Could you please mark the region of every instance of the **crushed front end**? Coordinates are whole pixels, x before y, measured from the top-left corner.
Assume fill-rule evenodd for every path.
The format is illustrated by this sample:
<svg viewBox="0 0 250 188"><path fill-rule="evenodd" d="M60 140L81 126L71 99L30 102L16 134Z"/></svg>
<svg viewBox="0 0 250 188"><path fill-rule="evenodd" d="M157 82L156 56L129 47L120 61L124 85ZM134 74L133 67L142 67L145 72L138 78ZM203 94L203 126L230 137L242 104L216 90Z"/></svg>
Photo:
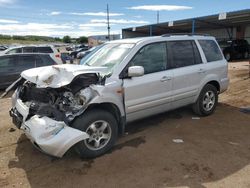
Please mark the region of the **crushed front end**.
<svg viewBox="0 0 250 188"><path fill-rule="evenodd" d="M90 136L86 133L71 127L72 123L76 117L80 115L85 111L90 100L98 94L91 87L91 85L100 83L100 79L97 74L93 73L79 75L68 84L58 88L53 88L49 87L39 88L35 83L25 80L22 85L18 86L12 97L12 107L10 111L10 115L12 118L14 124L20 129L24 131L26 135L37 148L50 155L58 157L62 157L67 150L80 141L87 139Z"/></svg>

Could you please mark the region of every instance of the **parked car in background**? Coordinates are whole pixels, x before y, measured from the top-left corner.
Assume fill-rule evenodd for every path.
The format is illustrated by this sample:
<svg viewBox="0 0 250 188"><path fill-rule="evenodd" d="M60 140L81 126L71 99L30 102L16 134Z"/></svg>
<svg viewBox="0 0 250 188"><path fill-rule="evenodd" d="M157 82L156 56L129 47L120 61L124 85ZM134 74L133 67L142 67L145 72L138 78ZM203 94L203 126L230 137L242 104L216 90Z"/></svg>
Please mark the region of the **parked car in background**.
<svg viewBox="0 0 250 188"><path fill-rule="evenodd" d="M71 52L70 55L72 58L77 58L77 54L81 52L86 51L89 49L87 48L80 48L76 50Z"/></svg>
<svg viewBox="0 0 250 188"><path fill-rule="evenodd" d="M0 51L4 51L4 50L8 49L8 47L3 45L0 45Z"/></svg>
<svg viewBox="0 0 250 188"><path fill-rule="evenodd" d="M41 53L50 54L53 59L58 63L56 64L62 64L61 57L61 55L58 49L57 49L51 45L39 45L37 46L26 46L12 47L2 52L0 52L0 54L7 54L24 53Z"/></svg>
<svg viewBox="0 0 250 188"><path fill-rule="evenodd" d="M77 59L81 59L93 51L98 48L100 48L100 46L95 46L97 47L93 47L86 51L84 51L77 53Z"/></svg>
<svg viewBox="0 0 250 188"><path fill-rule="evenodd" d="M226 90L229 84L228 73L228 65L214 37L181 35L166 35L162 36L118 40L105 43L100 49L94 51L84 58L81 65L71 65L67 64L30 69L21 73L22 77L13 86L18 87L12 97L12 108L10 112L14 124L23 131L35 146L45 153L61 158L72 146L81 157L93 158L102 155L112 148L116 141L119 134L124 133L126 123L188 105L192 106L195 113L201 116L211 115L215 111L218 101L218 95Z"/></svg>
<svg viewBox="0 0 250 188"><path fill-rule="evenodd" d="M66 46L65 50L66 48L66 51L73 51L73 50L72 46Z"/></svg>
<svg viewBox="0 0 250 188"><path fill-rule="evenodd" d="M0 56L0 89L6 88L7 87L20 77L20 73L25 70L27 69L44 66L57 64L49 54L29 53L25 54L9 54Z"/></svg>
<svg viewBox="0 0 250 188"><path fill-rule="evenodd" d="M248 43L247 40L239 39L236 40L222 41L219 42L219 44L227 61L232 60L238 58L243 58L245 59L249 58L250 48Z"/></svg>
<svg viewBox="0 0 250 188"><path fill-rule="evenodd" d="M76 45L75 48L75 50L79 49L83 49L82 48L86 50L90 49L89 48L88 45L82 44L78 45Z"/></svg>
<svg viewBox="0 0 250 188"><path fill-rule="evenodd" d="M69 54L68 52L62 52L61 55L61 57L63 64L70 64L68 63L73 64L73 59Z"/></svg>

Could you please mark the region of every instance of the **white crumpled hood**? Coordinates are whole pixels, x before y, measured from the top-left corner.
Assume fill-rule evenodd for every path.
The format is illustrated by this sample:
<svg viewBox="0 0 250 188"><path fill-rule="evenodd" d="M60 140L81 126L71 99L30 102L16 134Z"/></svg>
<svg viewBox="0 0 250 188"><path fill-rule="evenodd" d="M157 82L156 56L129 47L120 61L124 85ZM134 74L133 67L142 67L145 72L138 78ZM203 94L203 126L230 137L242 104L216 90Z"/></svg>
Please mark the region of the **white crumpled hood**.
<svg viewBox="0 0 250 188"><path fill-rule="evenodd" d="M108 68L104 67L93 67L81 65L65 64L61 65L57 65L41 67L29 69L21 73L21 76L27 80L31 82L36 84L38 88L44 88L48 87L57 88L67 85L72 82L73 79L77 76L81 74L88 73L100 73L106 70Z"/></svg>

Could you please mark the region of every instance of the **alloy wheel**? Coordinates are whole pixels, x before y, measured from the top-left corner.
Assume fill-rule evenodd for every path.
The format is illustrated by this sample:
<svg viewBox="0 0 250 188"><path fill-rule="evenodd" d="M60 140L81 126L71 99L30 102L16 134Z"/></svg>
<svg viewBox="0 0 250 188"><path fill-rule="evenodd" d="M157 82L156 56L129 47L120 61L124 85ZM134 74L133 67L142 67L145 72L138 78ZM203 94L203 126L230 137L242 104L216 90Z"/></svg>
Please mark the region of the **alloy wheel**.
<svg viewBox="0 0 250 188"><path fill-rule="evenodd" d="M91 150L99 150L106 146L109 141L111 138L112 131L110 126L109 123L103 120L98 120L100 121L96 121L89 126L86 131L87 134L89 134L89 138L84 141L87 147Z"/></svg>
<svg viewBox="0 0 250 188"><path fill-rule="evenodd" d="M203 99L203 106L204 110L209 111L214 107L215 101L215 95L213 91L207 91L204 96Z"/></svg>

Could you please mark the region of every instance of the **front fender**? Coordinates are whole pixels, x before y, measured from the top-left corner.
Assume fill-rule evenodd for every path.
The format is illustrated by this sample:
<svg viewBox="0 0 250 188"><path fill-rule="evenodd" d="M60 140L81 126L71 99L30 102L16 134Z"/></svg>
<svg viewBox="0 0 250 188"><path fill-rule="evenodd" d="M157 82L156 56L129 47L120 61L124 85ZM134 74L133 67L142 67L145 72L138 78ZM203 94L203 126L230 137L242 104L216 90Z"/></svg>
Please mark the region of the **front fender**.
<svg viewBox="0 0 250 188"><path fill-rule="evenodd" d="M88 104L88 106L92 104L96 104L109 103L114 104L119 109L121 116L125 116L125 113L123 101L123 93L121 88L108 88L104 86L100 86L94 85L93 86L89 88L94 89L92 90L96 91L96 94ZM119 90L120 92L117 91Z"/></svg>

